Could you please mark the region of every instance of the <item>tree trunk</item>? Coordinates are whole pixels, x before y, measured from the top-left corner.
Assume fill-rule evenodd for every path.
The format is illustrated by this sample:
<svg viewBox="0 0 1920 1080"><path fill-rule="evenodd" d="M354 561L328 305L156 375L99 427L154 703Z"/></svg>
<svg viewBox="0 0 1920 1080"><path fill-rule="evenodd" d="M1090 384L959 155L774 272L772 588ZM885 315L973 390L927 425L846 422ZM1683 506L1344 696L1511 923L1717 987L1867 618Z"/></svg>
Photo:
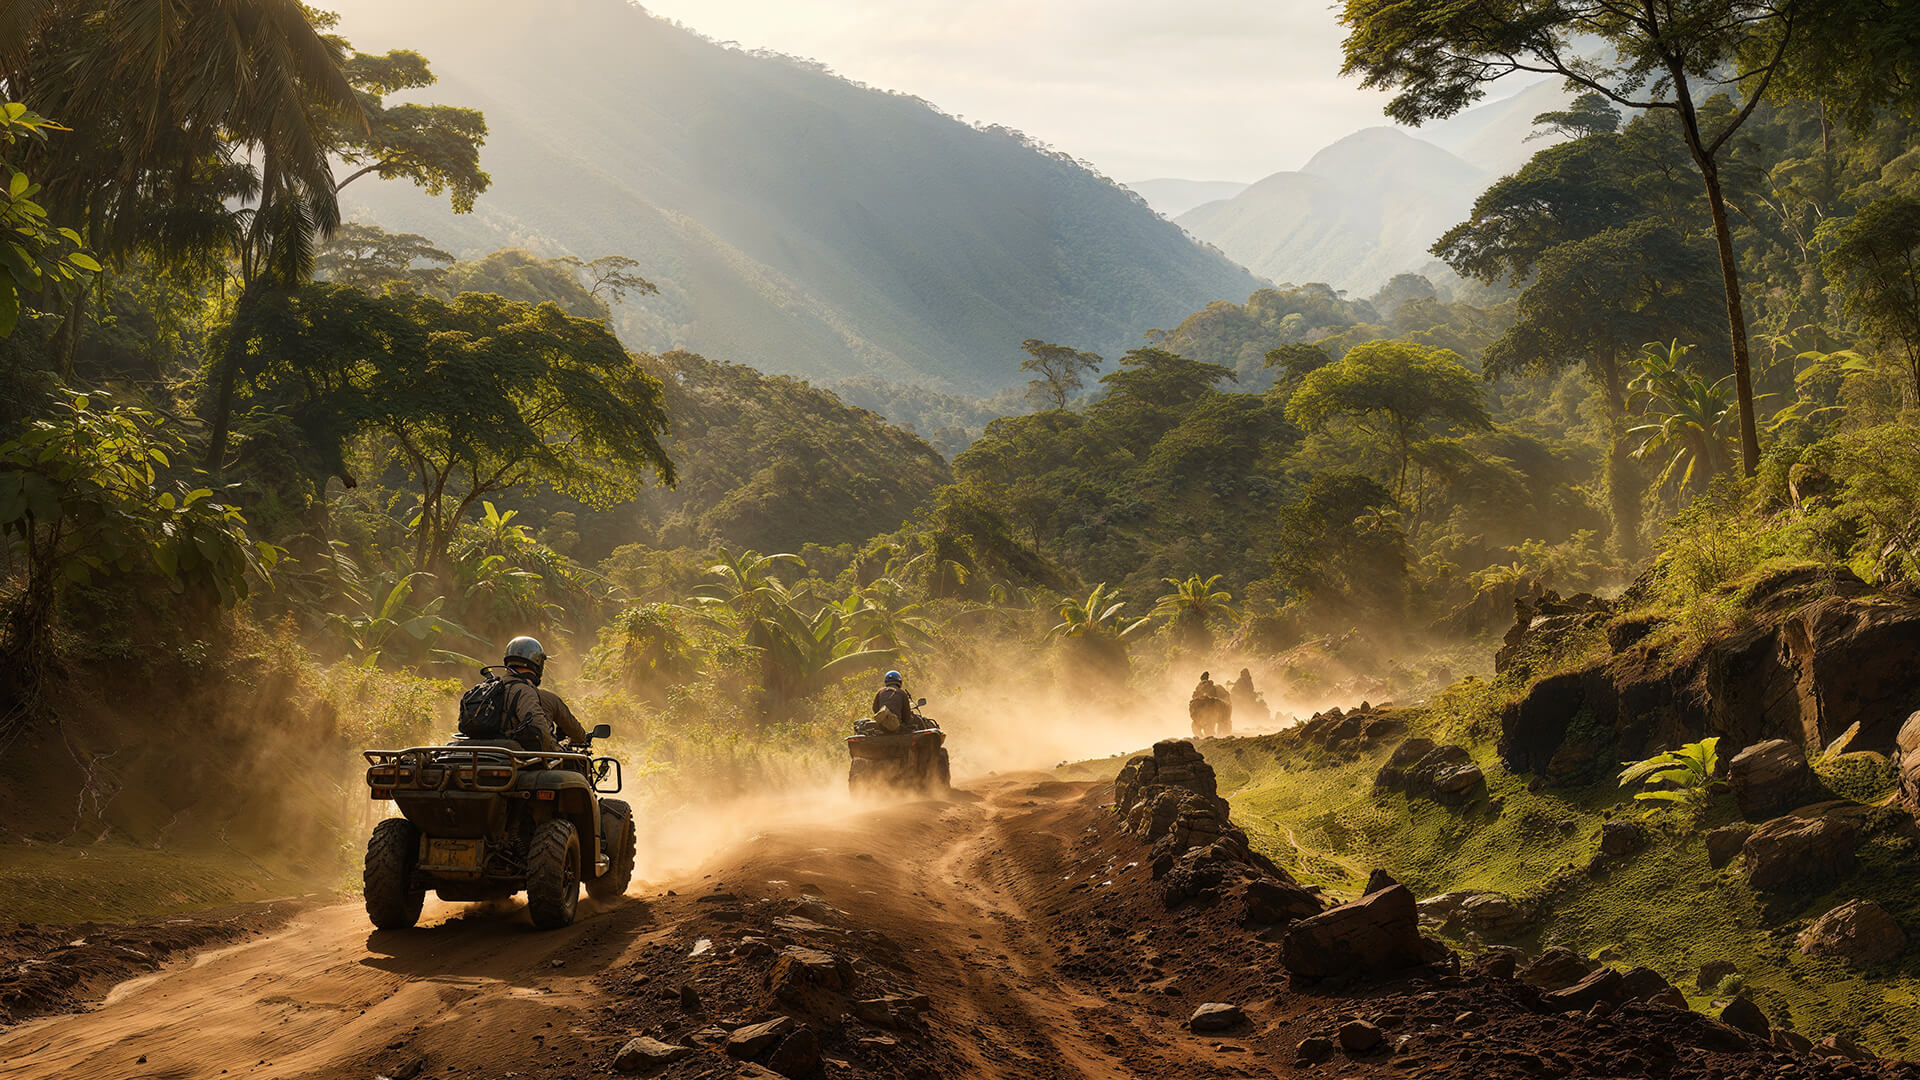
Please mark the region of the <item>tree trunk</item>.
<svg viewBox="0 0 1920 1080"><path fill-rule="evenodd" d="M1614 532L1614 548L1623 561L1632 562L1639 558L1640 492L1625 434L1625 401L1618 361L1607 357L1599 362L1600 378L1608 419L1608 454L1605 467L1605 480Z"/></svg>
<svg viewBox="0 0 1920 1080"><path fill-rule="evenodd" d="M1696 151L1696 159L1705 181L1721 264L1733 355L1736 390L1740 416L1740 438L1744 474L1750 477L1756 474L1760 455L1752 382L1748 335L1735 252L1733 246L1724 198L1717 171L1717 163Z"/></svg>

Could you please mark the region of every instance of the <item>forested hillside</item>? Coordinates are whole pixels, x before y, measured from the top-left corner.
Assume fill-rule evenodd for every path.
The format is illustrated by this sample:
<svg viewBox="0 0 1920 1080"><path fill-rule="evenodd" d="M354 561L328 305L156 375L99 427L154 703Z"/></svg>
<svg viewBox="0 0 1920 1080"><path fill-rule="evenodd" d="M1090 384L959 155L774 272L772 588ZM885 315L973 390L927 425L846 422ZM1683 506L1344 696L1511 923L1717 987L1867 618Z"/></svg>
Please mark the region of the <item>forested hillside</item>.
<svg viewBox="0 0 1920 1080"><path fill-rule="evenodd" d="M971 128L917 99L856 86L802 60L726 49L619 0L576 0L536 7L500 0L479 4L434 0L404 5L353 1L340 6L348 35L385 48L430 36L441 92L484 109L490 128L485 156L493 187L474 215L456 217L430 199L395 188L349 188L345 207L395 230L419 233L464 256L509 246L588 257L611 253L642 257L660 295L622 304L614 324L631 346L656 352L677 346L773 372L824 380L868 376L977 393L1005 386L1020 339L1039 334L1119 353L1143 333L1215 299L1241 299L1257 285L1250 275L1161 220L1129 191L1005 128Z"/></svg>

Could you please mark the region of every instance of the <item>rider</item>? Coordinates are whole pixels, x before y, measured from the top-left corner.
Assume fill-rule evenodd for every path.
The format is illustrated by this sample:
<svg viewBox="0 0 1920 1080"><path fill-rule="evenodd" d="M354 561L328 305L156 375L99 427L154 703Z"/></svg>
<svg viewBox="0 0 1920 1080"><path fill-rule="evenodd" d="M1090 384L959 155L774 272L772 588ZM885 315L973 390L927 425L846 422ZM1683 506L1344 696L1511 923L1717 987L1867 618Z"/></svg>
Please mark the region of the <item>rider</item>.
<svg viewBox="0 0 1920 1080"><path fill-rule="evenodd" d="M884 677L884 684L874 697L872 711L876 715L884 710L893 714L897 719L899 728L908 728L913 717L912 701L903 688L903 677L898 670L889 670Z"/></svg>
<svg viewBox="0 0 1920 1080"><path fill-rule="evenodd" d="M548 656L538 640L522 635L509 642L503 662L510 694L504 728L529 751L552 752L562 749L558 736L575 746L585 746L588 740L586 731L559 695L539 687ZM524 685L532 694L516 688Z"/></svg>

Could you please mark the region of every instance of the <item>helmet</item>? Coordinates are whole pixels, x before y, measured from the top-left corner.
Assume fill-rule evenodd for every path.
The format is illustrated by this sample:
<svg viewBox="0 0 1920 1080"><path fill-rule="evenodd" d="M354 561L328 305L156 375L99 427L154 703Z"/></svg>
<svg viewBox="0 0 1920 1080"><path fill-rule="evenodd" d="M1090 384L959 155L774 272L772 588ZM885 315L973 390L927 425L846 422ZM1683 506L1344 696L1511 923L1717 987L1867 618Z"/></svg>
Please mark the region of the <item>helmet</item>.
<svg viewBox="0 0 1920 1080"><path fill-rule="evenodd" d="M884 684L897 686L903 684L903 677L899 671L894 670L886 672L884 679Z"/></svg>
<svg viewBox="0 0 1920 1080"><path fill-rule="evenodd" d="M522 636L514 639L508 644L503 662L509 667L525 666L532 668L532 681L538 685L548 657L540 643L532 637Z"/></svg>

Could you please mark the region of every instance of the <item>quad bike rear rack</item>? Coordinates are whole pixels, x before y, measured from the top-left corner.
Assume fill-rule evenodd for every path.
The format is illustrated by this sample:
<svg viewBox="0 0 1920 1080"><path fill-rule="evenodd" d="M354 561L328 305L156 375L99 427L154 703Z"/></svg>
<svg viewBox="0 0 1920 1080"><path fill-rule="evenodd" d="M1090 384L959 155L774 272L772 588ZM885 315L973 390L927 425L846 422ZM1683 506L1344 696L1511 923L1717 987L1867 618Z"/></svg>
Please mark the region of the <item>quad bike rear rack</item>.
<svg viewBox="0 0 1920 1080"><path fill-rule="evenodd" d="M365 779L378 798L382 792L456 790L489 793L507 792L514 787L516 774L522 769L559 769L578 764L582 772L591 775L594 759L584 752L539 752L488 746L419 746L398 750L363 750L363 755L370 764Z"/></svg>

